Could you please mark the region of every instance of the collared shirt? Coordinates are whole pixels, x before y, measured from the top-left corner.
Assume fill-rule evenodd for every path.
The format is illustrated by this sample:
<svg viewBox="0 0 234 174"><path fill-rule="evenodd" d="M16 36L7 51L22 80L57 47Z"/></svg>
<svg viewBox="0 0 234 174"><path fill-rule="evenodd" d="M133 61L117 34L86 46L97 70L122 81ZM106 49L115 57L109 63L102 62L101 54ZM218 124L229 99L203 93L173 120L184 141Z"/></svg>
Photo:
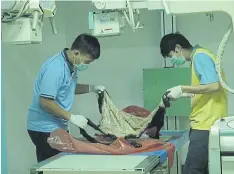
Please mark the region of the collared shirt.
<svg viewBox="0 0 234 174"><path fill-rule="evenodd" d="M74 99L77 80L76 74L68 60L65 48L63 51L52 57L47 60L42 66L37 76L34 84L33 93L33 97L31 106L29 108L27 124L27 129L34 131L45 132L51 132L59 128L67 129L67 121L63 119L54 116L50 114L43 110L40 106L40 97L42 97L54 99L57 104L62 108L67 111L71 110Z"/></svg>

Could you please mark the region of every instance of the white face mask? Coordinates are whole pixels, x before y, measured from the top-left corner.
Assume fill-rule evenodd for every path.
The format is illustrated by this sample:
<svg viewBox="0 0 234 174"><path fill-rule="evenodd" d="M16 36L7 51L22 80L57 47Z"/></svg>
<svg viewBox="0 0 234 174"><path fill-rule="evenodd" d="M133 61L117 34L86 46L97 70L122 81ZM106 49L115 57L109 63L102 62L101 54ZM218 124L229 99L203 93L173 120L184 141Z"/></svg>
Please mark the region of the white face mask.
<svg viewBox="0 0 234 174"><path fill-rule="evenodd" d="M74 60L74 66L75 66L77 71L83 71L88 69L88 65L83 63L82 64L81 57L82 56L78 56L80 57L80 64L75 64L75 57Z"/></svg>

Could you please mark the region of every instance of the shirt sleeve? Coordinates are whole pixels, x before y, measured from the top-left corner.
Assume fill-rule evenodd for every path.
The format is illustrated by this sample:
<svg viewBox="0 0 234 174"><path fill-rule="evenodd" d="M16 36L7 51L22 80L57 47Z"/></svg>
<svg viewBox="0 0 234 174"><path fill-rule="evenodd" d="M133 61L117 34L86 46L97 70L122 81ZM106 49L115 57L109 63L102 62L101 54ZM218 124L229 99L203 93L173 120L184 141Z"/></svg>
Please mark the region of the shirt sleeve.
<svg viewBox="0 0 234 174"><path fill-rule="evenodd" d="M44 71L41 77L40 92L40 96L44 97L49 98L55 99L57 95L58 91L62 84L63 76L63 68L57 65L60 65L57 63L51 63L51 64L47 66L47 67Z"/></svg>
<svg viewBox="0 0 234 174"><path fill-rule="evenodd" d="M195 72L197 75L200 81L201 86L202 85L218 82L219 80L218 75L216 71L215 64L211 57L208 55L204 53L199 53L197 54L196 54L193 61L195 70Z"/></svg>

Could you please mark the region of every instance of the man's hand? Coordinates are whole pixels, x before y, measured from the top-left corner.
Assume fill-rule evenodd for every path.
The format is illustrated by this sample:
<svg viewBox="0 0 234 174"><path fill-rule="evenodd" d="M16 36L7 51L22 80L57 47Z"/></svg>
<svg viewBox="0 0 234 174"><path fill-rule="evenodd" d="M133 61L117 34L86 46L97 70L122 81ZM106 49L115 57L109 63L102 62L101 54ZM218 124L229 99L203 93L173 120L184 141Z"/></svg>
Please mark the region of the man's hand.
<svg viewBox="0 0 234 174"><path fill-rule="evenodd" d="M212 93L216 92L220 90L221 86L219 82L214 82L216 83L205 84L205 85L189 86L181 86L181 88L184 94L185 93L199 94Z"/></svg>
<svg viewBox="0 0 234 174"><path fill-rule="evenodd" d="M83 129L87 126L87 123L88 121L84 116L80 115L71 115L71 117L69 121L70 123Z"/></svg>
<svg viewBox="0 0 234 174"><path fill-rule="evenodd" d="M167 97L175 100L176 99L180 98L182 94L182 91L181 86L176 86L174 87L169 89L166 91L170 91L167 95Z"/></svg>
<svg viewBox="0 0 234 174"><path fill-rule="evenodd" d="M194 98L195 96L195 94L187 93L182 93L181 98Z"/></svg>
<svg viewBox="0 0 234 174"><path fill-rule="evenodd" d="M105 87L101 85L90 85L89 87L89 91L92 92L97 92L95 93L103 92L105 89Z"/></svg>

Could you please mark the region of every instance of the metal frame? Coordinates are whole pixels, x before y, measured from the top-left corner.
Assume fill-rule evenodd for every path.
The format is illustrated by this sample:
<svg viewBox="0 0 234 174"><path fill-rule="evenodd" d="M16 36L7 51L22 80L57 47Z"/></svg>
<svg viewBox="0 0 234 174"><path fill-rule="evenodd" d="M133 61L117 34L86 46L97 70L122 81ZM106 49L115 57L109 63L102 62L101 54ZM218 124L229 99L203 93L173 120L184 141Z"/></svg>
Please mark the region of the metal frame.
<svg viewBox="0 0 234 174"><path fill-rule="evenodd" d="M72 174L79 173L77 174L86 173L96 173L94 174L103 173L112 173L119 174L121 171L121 174L125 173L142 174L146 174L150 172L157 167L160 166L160 157L156 155L154 156L150 156L146 157L145 155L145 159L139 163L139 164L132 168L126 169L128 168L122 168L116 169L112 171L103 169L95 169L83 170L76 166L76 168L64 168L60 166L55 168L43 168L45 165L55 161L56 160L69 154L59 154L55 156L48 159L44 161L34 165L31 168L30 166L29 173L31 174L35 174L39 172L43 171L44 174L46 173L50 174L58 172L59 174L63 174L72 173ZM166 162L166 165L164 162L164 168L168 168L168 162ZM76 154L69 155L74 156L74 155L77 157L82 156L82 155ZM96 155L89 155L90 157L91 160L92 158L92 156L98 156ZM110 155L100 155L103 156L107 156L109 157ZM136 158L136 156L132 156L131 158ZM113 158L116 156L111 155L112 157ZM83 156L87 156L85 155L83 155Z"/></svg>

